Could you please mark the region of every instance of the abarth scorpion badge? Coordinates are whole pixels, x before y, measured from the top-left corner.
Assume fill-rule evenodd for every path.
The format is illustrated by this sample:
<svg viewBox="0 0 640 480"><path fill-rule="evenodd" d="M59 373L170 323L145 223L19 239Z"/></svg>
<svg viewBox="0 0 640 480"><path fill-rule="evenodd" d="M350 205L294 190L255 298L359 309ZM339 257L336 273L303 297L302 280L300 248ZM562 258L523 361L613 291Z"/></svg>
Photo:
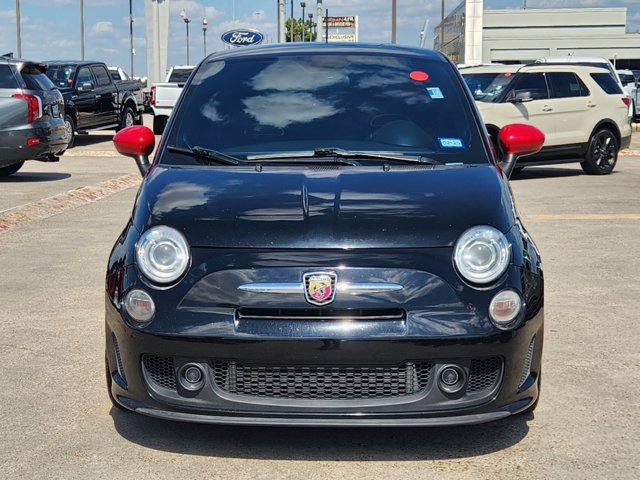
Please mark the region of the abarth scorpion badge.
<svg viewBox="0 0 640 480"><path fill-rule="evenodd" d="M304 290L306 301L317 306L326 305L334 301L337 281L337 275L333 272L311 272L303 274Z"/></svg>

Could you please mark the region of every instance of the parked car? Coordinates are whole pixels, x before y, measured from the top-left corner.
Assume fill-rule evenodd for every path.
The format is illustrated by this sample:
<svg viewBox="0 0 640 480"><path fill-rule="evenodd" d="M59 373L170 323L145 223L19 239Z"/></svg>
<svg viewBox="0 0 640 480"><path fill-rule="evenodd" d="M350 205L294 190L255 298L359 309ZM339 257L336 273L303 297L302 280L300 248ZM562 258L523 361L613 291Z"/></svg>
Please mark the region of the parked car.
<svg viewBox="0 0 640 480"><path fill-rule="evenodd" d="M58 156L63 154L67 147L66 135L63 122L64 106L63 97L45 75L46 65L41 63L1 56L0 61L0 177L10 175L18 171L26 160L58 161Z"/></svg>
<svg viewBox="0 0 640 480"><path fill-rule="evenodd" d="M138 125L119 132L113 139L119 152L135 158L144 177L132 216L111 252L106 280L106 371L108 391L114 406L159 418L193 422L276 425L444 425L480 423L534 410L539 395L543 341L543 280L539 252L517 216L507 178L517 157L539 150L545 138L539 130L523 124L506 126L499 135L505 155L496 160L471 95L453 64L439 52L395 46L300 44L234 49L209 56L193 73L172 115L150 168L148 161L156 140L151 130Z"/></svg>
<svg viewBox="0 0 640 480"><path fill-rule="evenodd" d="M632 103L633 119L640 117L640 104L638 96L638 87L636 79L632 70L616 70L617 73L620 79L623 86L624 91L630 98Z"/></svg>
<svg viewBox="0 0 640 480"><path fill-rule="evenodd" d="M193 66L174 66L169 71L165 82L151 85L151 94L150 105L154 115L153 126L154 133L159 135L163 133L166 124L176 102L180 95L185 84L195 67Z"/></svg>
<svg viewBox="0 0 640 480"><path fill-rule="evenodd" d="M627 112L630 101L607 70L595 67L576 65L531 64L525 65L490 66L465 69L461 72L474 97L489 132L494 139L503 126L514 122L530 124L544 132L546 138L544 147L539 153L520 160L517 168L555 163L580 162L586 174L607 174L614 170L619 150L629 147L631 139L631 126L628 120Z"/></svg>
<svg viewBox="0 0 640 480"><path fill-rule="evenodd" d="M622 82L611 61L602 57L582 57L569 55L567 56L544 57L537 60L536 63L562 64L566 63L574 65L593 66L606 69L623 91L625 90ZM628 116L631 121L634 114L630 103L628 106Z"/></svg>
<svg viewBox="0 0 640 480"><path fill-rule="evenodd" d="M143 105L141 99L141 88L139 82L135 82L124 84L114 82L104 63L89 61L48 61L47 75L62 93L65 103L65 122L69 146L73 145L77 131L81 132L93 129L119 129L142 122Z"/></svg>

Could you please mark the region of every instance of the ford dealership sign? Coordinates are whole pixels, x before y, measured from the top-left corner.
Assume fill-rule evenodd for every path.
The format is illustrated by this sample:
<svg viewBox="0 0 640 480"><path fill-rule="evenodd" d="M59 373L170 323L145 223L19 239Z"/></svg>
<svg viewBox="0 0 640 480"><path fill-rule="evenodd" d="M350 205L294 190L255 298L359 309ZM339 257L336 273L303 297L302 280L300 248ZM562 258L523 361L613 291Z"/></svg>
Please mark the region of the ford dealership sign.
<svg viewBox="0 0 640 480"><path fill-rule="evenodd" d="M222 41L227 44L232 46L255 45L259 44L264 40L264 35L256 30L248 29L235 29L237 30L226 31L221 37Z"/></svg>

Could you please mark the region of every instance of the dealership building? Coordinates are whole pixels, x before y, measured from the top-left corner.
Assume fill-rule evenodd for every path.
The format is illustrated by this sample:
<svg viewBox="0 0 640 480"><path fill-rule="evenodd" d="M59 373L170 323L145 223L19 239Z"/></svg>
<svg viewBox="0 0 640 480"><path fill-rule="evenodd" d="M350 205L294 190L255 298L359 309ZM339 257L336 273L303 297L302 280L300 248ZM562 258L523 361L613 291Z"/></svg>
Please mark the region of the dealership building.
<svg viewBox="0 0 640 480"><path fill-rule="evenodd" d="M484 10L483 0L466 0L459 4L434 30L434 48L443 51L457 64L474 64L495 62L506 63L527 63L546 56L594 56L608 58L619 68L629 68L640 69L640 33L627 33L626 22L627 8L526 9Z"/></svg>

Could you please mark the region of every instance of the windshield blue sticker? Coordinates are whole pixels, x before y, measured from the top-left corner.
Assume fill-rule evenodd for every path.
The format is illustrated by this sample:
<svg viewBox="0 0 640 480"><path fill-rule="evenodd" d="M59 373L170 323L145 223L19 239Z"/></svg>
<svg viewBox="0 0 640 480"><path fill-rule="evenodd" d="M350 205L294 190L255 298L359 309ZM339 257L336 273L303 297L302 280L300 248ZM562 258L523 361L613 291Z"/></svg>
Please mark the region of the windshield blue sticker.
<svg viewBox="0 0 640 480"><path fill-rule="evenodd" d="M444 97L443 93L439 87L427 87L426 90L430 97L430 98L435 99L443 99Z"/></svg>
<svg viewBox="0 0 640 480"><path fill-rule="evenodd" d="M441 148L464 148L464 144L462 140L458 138L448 138L438 137L438 141L440 145Z"/></svg>

